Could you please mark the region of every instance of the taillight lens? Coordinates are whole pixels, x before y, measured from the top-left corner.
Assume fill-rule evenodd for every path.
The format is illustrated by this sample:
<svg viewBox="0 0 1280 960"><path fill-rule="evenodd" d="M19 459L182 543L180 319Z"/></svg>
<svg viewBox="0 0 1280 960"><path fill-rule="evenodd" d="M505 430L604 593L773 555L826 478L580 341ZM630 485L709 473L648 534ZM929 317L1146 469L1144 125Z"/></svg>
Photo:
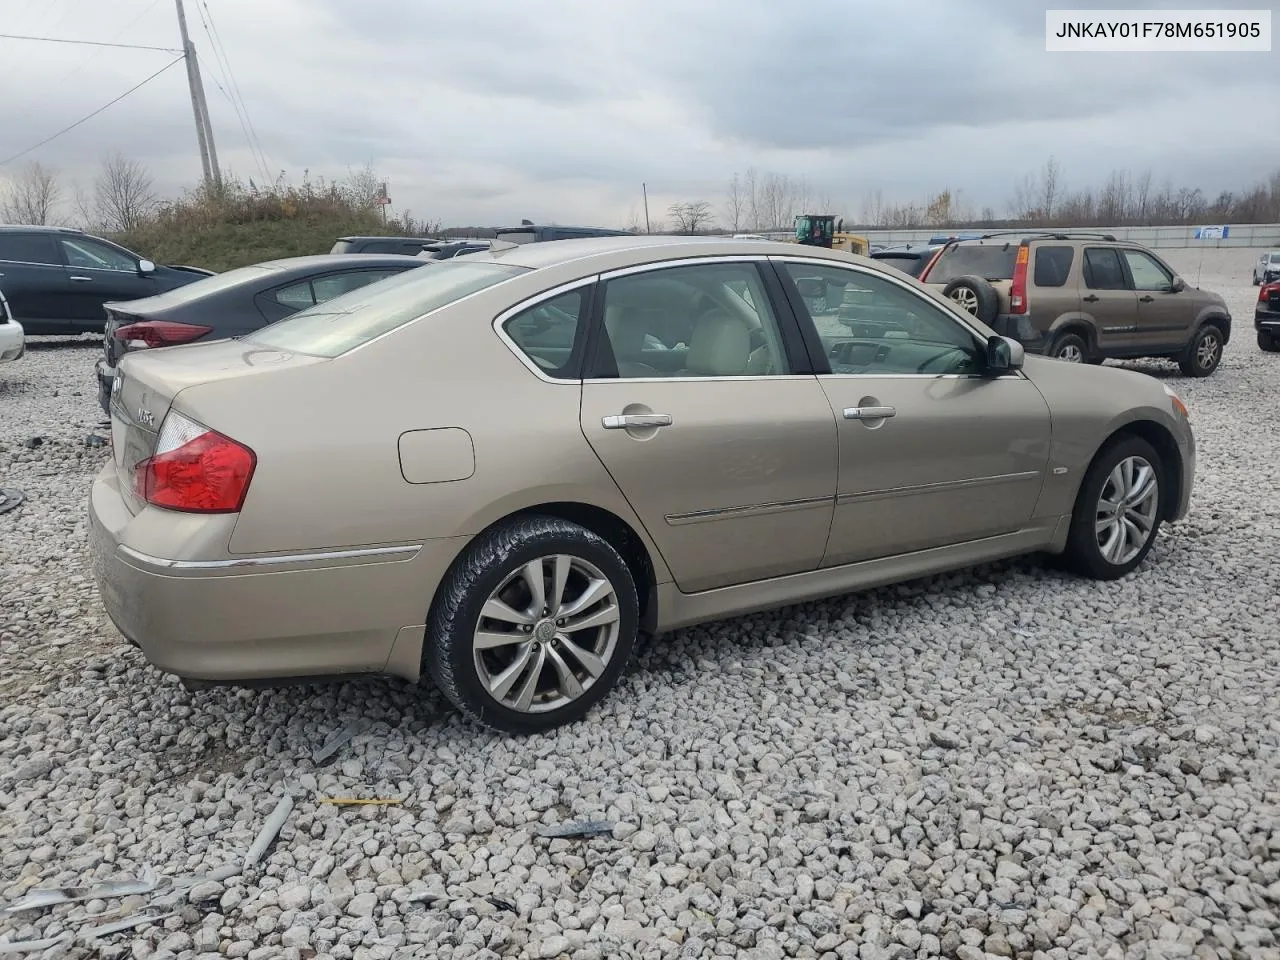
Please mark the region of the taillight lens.
<svg viewBox="0 0 1280 960"><path fill-rule="evenodd" d="M1280 292L1280 282L1263 285L1260 289L1258 299L1259 302L1264 302L1270 299L1271 296Z"/></svg>
<svg viewBox="0 0 1280 960"><path fill-rule="evenodd" d="M256 456L251 449L176 412L170 411L163 421L154 454L134 467L134 489L138 496L151 505L177 511L203 513L237 513L242 506L256 465Z"/></svg>
<svg viewBox="0 0 1280 960"><path fill-rule="evenodd" d="M1027 310L1027 300L1026 293L1029 256L1029 247L1020 244L1015 262L1010 291L1010 313L1015 314L1025 314Z"/></svg>
<svg viewBox="0 0 1280 960"><path fill-rule="evenodd" d="M113 338L124 342L140 341L150 348L161 347L189 343L211 332L213 328L209 326L183 323L172 321L139 321L116 329L113 333Z"/></svg>

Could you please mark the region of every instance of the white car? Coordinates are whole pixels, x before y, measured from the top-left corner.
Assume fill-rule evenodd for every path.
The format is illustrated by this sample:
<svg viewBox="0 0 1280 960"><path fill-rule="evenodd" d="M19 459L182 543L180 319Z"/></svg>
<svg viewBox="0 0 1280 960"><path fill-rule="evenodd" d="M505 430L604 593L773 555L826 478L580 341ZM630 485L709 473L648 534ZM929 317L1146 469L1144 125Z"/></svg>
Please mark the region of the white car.
<svg viewBox="0 0 1280 960"><path fill-rule="evenodd" d="M1253 269L1252 279L1255 286L1272 282L1280 278L1280 251L1270 251L1262 254Z"/></svg>
<svg viewBox="0 0 1280 960"><path fill-rule="evenodd" d="M24 354L25 350L25 340L23 327L13 318L7 302L2 293L0 293L0 362L19 360Z"/></svg>

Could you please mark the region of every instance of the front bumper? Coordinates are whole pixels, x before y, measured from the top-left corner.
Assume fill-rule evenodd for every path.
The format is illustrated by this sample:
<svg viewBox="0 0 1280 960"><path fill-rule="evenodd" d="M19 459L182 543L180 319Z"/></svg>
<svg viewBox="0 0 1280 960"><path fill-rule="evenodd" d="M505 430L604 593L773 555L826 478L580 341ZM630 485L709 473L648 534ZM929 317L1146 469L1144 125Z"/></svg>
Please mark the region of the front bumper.
<svg viewBox="0 0 1280 960"><path fill-rule="evenodd" d="M0 362L11 362L21 359L25 354L25 337L23 327L15 322L0 323Z"/></svg>
<svg viewBox="0 0 1280 960"><path fill-rule="evenodd" d="M1181 521L1189 513L1195 480L1197 461L1197 446L1194 435L1188 423L1184 431L1176 437L1182 462L1179 499L1169 520L1173 522Z"/></svg>
<svg viewBox="0 0 1280 960"><path fill-rule="evenodd" d="M433 591L466 539L433 540L420 544L285 556L237 558L224 555L235 515L201 516L148 508L131 515L121 495L114 465L109 463L93 481L89 506L91 562L105 610L120 632L158 668L186 679L227 683L387 673L415 681L419 675L424 626ZM194 554L202 559L166 559Z"/></svg>

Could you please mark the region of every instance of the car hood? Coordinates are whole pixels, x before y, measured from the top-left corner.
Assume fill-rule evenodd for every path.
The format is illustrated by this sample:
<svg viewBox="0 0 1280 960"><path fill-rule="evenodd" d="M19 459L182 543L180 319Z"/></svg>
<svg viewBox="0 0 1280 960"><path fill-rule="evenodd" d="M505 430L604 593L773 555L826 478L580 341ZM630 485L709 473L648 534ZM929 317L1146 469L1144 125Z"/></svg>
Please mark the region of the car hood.
<svg viewBox="0 0 1280 960"><path fill-rule="evenodd" d="M1026 356L1022 371L1041 392L1049 406L1056 424L1069 419L1090 418L1108 423L1113 428L1132 420L1151 419L1174 428L1179 417L1164 382L1147 374L1116 367L1071 363L1040 356Z"/></svg>

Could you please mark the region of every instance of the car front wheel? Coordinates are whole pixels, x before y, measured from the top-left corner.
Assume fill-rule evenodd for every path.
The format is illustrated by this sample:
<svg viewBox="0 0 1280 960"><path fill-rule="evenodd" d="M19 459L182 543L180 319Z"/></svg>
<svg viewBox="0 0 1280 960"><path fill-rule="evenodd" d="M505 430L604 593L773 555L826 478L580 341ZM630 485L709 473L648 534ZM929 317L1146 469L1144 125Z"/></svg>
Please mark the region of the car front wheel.
<svg viewBox="0 0 1280 960"><path fill-rule="evenodd" d="M1198 378L1210 376L1218 367L1222 358L1224 343L1222 331L1214 324L1204 324L1192 337L1179 361L1180 368L1185 375Z"/></svg>
<svg viewBox="0 0 1280 960"><path fill-rule="evenodd" d="M481 535L467 549L441 583L429 617L423 666L446 697L471 719L509 733L536 733L579 719L613 687L634 650L638 620L638 600L635 584L625 561L607 541L579 525L553 517L532 516L513 519Z"/></svg>
<svg viewBox="0 0 1280 960"><path fill-rule="evenodd" d="M1074 510L1064 559L1074 572L1096 579L1109 580L1125 576L1140 564L1151 549L1161 522L1163 464L1159 455L1149 443L1137 437L1128 437L1103 449L1086 472Z"/></svg>

